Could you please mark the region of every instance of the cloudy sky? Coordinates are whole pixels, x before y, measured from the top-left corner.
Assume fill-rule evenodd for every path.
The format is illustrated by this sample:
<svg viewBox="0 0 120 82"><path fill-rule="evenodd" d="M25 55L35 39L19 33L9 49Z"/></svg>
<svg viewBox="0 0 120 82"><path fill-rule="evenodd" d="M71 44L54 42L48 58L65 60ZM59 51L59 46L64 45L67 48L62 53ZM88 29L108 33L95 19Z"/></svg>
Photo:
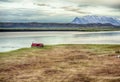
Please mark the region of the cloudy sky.
<svg viewBox="0 0 120 82"><path fill-rule="evenodd" d="M75 17L79 17L89 15L96 15L107 16L120 17L120 0L0 0L0 22L71 22L74 18Z"/></svg>

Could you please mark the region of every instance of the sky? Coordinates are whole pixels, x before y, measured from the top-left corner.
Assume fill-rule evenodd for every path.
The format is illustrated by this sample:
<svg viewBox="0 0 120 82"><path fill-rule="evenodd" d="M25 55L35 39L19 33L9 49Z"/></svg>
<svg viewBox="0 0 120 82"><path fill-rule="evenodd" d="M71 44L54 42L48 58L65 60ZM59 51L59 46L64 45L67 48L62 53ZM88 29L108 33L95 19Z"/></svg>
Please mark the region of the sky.
<svg viewBox="0 0 120 82"><path fill-rule="evenodd" d="M120 17L120 0L0 0L0 22L58 22L60 23L67 22L65 23L70 22L76 17L80 17L88 15L108 16L116 17Z"/></svg>

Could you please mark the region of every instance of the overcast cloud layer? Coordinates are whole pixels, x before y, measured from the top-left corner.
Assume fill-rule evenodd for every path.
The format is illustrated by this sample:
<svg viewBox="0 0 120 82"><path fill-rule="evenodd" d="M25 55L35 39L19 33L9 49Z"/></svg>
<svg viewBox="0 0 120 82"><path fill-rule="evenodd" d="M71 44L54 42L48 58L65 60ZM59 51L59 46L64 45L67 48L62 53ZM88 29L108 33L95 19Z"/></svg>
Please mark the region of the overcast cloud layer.
<svg viewBox="0 0 120 82"><path fill-rule="evenodd" d="M0 22L71 22L73 18L77 16L78 17L88 15L94 15L109 16L120 17L120 0L0 0Z"/></svg>

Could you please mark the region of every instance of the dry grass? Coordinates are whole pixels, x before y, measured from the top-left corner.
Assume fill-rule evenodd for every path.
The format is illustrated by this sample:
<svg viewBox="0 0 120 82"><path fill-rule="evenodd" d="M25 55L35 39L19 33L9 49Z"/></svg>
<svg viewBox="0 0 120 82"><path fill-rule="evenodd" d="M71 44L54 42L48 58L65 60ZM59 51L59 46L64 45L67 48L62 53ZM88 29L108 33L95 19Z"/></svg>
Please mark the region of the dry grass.
<svg viewBox="0 0 120 82"><path fill-rule="evenodd" d="M55 46L45 46L47 47L41 49L35 48L22 49L10 52L2 53L0 53L0 82L120 82L120 58L116 58L118 57L116 56L120 54L115 52L119 50L120 50L120 45L59 45Z"/></svg>

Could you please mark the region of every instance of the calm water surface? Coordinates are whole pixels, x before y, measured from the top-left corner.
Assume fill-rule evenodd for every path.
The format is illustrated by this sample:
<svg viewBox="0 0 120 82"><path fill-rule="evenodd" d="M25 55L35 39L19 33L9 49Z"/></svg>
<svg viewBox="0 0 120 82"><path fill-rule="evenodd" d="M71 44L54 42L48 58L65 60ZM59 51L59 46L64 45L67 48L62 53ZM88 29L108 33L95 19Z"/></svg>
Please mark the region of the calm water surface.
<svg viewBox="0 0 120 82"><path fill-rule="evenodd" d="M0 52L10 51L13 50L25 47L30 47L32 42L43 43L47 45L65 44L120 44L120 31L111 31L107 32L1 32L0 35Z"/></svg>

